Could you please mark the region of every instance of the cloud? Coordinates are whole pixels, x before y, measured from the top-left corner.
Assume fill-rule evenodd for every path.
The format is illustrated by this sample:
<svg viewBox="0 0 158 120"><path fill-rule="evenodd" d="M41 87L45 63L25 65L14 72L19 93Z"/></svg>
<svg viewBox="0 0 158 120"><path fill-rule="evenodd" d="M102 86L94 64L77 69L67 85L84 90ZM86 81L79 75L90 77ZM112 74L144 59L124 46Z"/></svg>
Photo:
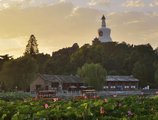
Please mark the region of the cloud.
<svg viewBox="0 0 158 120"><path fill-rule="evenodd" d="M77 7L74 7L71 13L68 17L74 16L77 15L77 10L81 7L75 6Z"/></svg>
<svg viewBox="0 0 158 120"><path fill-rule="evenodd" d="M126 0L125 4L124 2L123 5L125 7L144 7L145 5L145 3L141 0Z"/></svg>
<svg viewBox="0 0 158 120"><path fill-rule="evenodd" d="M109 27L111 28L112 32L112 37L114 41L126 41L127 43L136 44L144 44L149 43L155 47L157 47L158 45L157 35L158 33L158 25L157 20L158 22L158 16L155 16L154 13L133 12L123 12L121 13L110 14L112 15L108 16L109 20Z"/></svg>
<svg viewBox="0 0 158 120"><path fill-rule="evenodd" d="M15 40L17 38L21 38L14 43L21 42L19 43L24 42L23 46L23 51L21 51L21 56L25 48L25 46L28 40L30 35L33 34L36 36L40 51L43 52L52 54L51 53L52 51L57 50L63 47L71 46L72 44L76 42L82 45L87 42L90 43L92 39L96 36L97 27L101 26L97 25L96 19L101 17L97 17L99 16L100 12L96 10L88 8L77 8L70 3L61 3L50 6L36 7L32 7L23 9L15 8L9 8L4 10L0 12L0 45L2 42L4 46L9 49L13 49L13 46L7 45L10 43L6 41L13 41ZM73 10L73 14L78 14L76 15L70 16L72 13ZM14 45L18 47L19 46L14 44ZM12 38L16 38L13 40L12 39ZM45 48L49 48L49 50L47 49ZM19 50L17 53L19 54Z"/></svg>
<svg viewBox="0 0 158 120"><path fill-rule="evenodd" d="M89 0L88 5L93 6L104 6L104 7L110 4L111 2L111 0Z"/></svg>
<svg viewBox="0 0 158 120"><path fill-rule="evenodd" d="M158 5L158 0L154 0L154 2L150 3L149 6L152 7L157 7Z"/></svg>
<svg viewBox="0 0 158 120"><path fill-rule="evenodd" d="M132 20L134 21L130 21L123 23L128 25L131 24L135 24L142 23L144 21L136 20Z"/></svg>
<svg viewBox="0 0 158 120"><path fill-rule="evenodd" d="M107 25L111 30L111 36L114 41L120 42L125 41L132 44L138 44L151 43L155 47L158 43L158 39L157 41L158 35L158 15L156 11L148 13L142 12L117 12L115 11L108 14L104 11L100 11L91 7L83 7L82 4L83 1L73 0L74 3L67 1L53 1L49 0L49 1L45 0L45 2L51 2L50 5L45 5L31 7L24 7L22 10L21 7L11 7L4 9L0 11L0 47L2 47L0 53L1 54L8 52L8 54L13 55L19 56L23 54L26 45L30 35L33 34L35 35L38 43L40 52L50 53L61 48L70 46L75 42L79 43L80 46L86 43L91 43L93 38L98 36L97 30L101 25L101 21L100 19L103 13L107 16ZM78 6L76 2L82 2ZM27 0L29 5L30 4L29 0ZM26 0L22 1L26 3ZM44 0L38 0L43 2ZM34 3L31 3L33 6Z"/></svg>
<svg viewBox="0 0 158 120"><path fill-rule="evenodd" d="M1 0L0 3L0 10L2 10L8 8L18 7L21 8L36 7L48 6L61 3L66 2L66 0Z"/></svg>
<svg viewBox="0 0 158 120"><path fill-rule="evenodd" d="M15 7L20 5L24 3L25 5L26 1L24 0L1 0L0 3L0 10L6 9L11 7ZM27 2L28 4L30 0L28 0Z"/></svg>
<svg viewBox="0 0 158 120"><path fill-rule="evenodd" d="M23 41L27 38L23 37L17 37L15 38L8 38L10 39L6 38L7 39L3 38L3 40L1 37L0 42L0 49L1 47L0 52L1 56L2 55L6 54L13 55L13 57L18 57L19 55L22 56L24 52L25 44L26 46L27 41Z"/></svg>

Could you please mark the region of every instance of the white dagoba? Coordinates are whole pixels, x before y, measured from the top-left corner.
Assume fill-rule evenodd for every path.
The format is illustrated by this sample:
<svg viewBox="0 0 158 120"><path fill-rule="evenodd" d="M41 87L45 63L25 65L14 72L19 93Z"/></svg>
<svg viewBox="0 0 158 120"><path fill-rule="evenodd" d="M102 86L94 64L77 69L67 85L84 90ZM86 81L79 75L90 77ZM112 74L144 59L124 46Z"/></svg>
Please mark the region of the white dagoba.
<svg viewBox="0 0 158 120"><path fill-rule="evenodd" d="M102 28L98 29L99 38L98 39L102 42L112 42L112 40L110 36L111 30L108 28L106 28L105 16L103 15L102 19L101 17L102 23L101 27Z"/></svg>

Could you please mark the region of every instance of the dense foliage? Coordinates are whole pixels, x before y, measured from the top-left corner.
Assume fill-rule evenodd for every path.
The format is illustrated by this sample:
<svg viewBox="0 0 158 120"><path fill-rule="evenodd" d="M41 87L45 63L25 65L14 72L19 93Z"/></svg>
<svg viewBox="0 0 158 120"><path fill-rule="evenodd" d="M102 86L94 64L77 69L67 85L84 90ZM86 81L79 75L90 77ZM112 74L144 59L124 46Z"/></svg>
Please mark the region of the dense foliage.
<svg viewBox="0 0 158 120"><path fill-rule="evenodd" d="M94 64L98 63L102 66L107 70L107 74L112 75L135 75L133 76L139 79L140 79L140 87L145 87L143 86L149 85L155 89L158 84L157 80L155 77L156 72L158 68L157 66L158 64L158 54L157 49L153 49L150 44L142 45L131 45L124 43L126 42L120 43L114 42L104 43L100 43L97 39L97 38L93 41L93 45L86 44L79 48L77 46L74 50L74 46L67 48L62 49L58 51L53 54L51 59L47 62L45 68L44 73L59 74L76 74L78 69L82 67L85 63L94 63Z"/></svg>
<svg viewBox="0 0 158 120"><path fill-rule="evenodd" d="M0 100L8 101L12 102L10 101L22 100L29 99L33 97L35 95L25 92L1 92L0 95Z"/></svg>
<svg viewBox="0 0 158 120"><path fill-rule="evenodd" d="M36 61L31 57L29 56L23 56L25 57L21 57L17 59L8 61L9 62L5 62L0 73L0 82L3 83L1 86L3 85L3 88L5 85L5 90L14 90L19 89L17 90L22 90L26 91L29 87L31 82L33 81L36 76L36 75L38 68Z"/></svg>
<svg viewBox="0 0 158 120"><path fill-rule="evenodd" d="M157 120L158 118L158 99L156 98L146 98L142 96L140 97L134 97L116 98L112 98L101 100L102 99L96 100L76 100L60 101L56 102L46 101L31 101L33 100L17 101L8 102L6 101L0 100L0 118L3 120L38 120L44 118L42 119L49 120L101 120Z"/></svg>
<svg viewBox="0 0 158 120"><path fill-rule="evenodd" d="M39 53L38 48L37 40L36 39L34 35L31 35L27 45L26 44L26 49L24 54L27 55L35 55Z"/></svg>
<svg viewBox="0 0 158 120"><path fill-rule="evenodd" d="M13 59L11 55L10 57L7 53L6 55L0 55L0 71L2 68L3 64L11 59Z"/></svg>
<svg viewBox="0 0 158 120"><path fill-rule="evenodd" d="M115 42L101 43L96 37L91 45L89 44L82 45L84 46L79 47L77 43L73 44L72 47L64 48L52 53L52 56L51 56L47 54L46 55L42 53L38 54L29 54L35 61L38 67L38 71L36 72L43 74L51 74L66 75L77 74L77 70L87 63L90 64L90 63L99 64L105 69L106 69L108 75L133 75L140 80L139 84L141 88L145 87L146 85L150 85L150 87L155 88L157 88L158 84L158 49L153 49L150 44L142 45L130 45L124 42L120 43ZM8 73L3 71L9 70L7 71L14 71L14 74L18 74L20 68L17 70L16 65L11 65L11 61L18 61L19 58L18 58L14 60L10 58L11 57L7 55L0 57L0 67L1 73ZM6 80L0 78L0 81ZM15 77L10 78L13 80L14 78ZM8 74L2 74L4 75L2 76L6 75ZM21 57L22 58L26 56ZM25 67L22 68L25 69Z"/></svg>
<svg viewBox="0 0 158 120"><path fill-rule="evenodd" d="M100 64L96 64L90 63L92 64L84 64L80 69L79 67L77 74L78 72L78 74L84 82L85 84L86 82L89 86L93 86L96 90L102 90L103 86L105 82L106 76L106 71Z"/></svg>
<svg viewBox="0 0 158 120"><path fill-rule="evenodd" d="M72 54L74 54L79 48L79 47L77 43L76 43L71 47L65 48L58 50L60 51L53 52L52 57L46 62L45 66L44 73L51 74L59 74L57 75L63 74L67 74L69 75L73 73L76 73L77 70L75 64L71 62L71 59L70 61Z"/></svg>

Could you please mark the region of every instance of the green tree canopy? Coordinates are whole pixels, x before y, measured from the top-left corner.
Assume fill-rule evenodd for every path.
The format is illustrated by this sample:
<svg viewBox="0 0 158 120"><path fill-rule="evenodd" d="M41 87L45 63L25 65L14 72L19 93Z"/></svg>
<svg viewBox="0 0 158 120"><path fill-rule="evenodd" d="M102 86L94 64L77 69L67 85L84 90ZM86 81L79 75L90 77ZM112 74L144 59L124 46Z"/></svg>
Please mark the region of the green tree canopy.
<svg viewBox="0 0 158 120"><path fill-rule="evenodd" d="M77 74L78 72L78 74L84 82L88 84L89 86L93 86L96 90L101 90L105 82L106 76L107 74L105 69L99 64L96 64L92 63L90 64L84 64L80 69L79 67Z"/></svg>
<svg viewBox="0 0 158 120"><path fill-rule="evenodd" d="M150 86L154 85L154 68L153 64L151 64L147 61L142 60L140 61L139 61L134 64L133 73L134 77L138 78L140 81L139 83L140 87L145 87L147 85L152 85Z"/></svg>
<svg viewBox="0 0 158 120"><path fill-rule="evenodd" d="M0 55L0 70L1 70L4 63L12 59L13 59L11 55L10 57L7 53L6 55Z"/></svg>
<svg viewBox="0 0 158 120"><path fill-rule="evenodd" d="M156 87L158 84L158 62L156 63L155 64L155 68L154 79L156 83Z"/></svg>
<svg viewBox="0 0 158 120"><path fill-rule="evenodd" d="M45 73L45 70L44 72L45 68L45 65L49 59L51 59L50 55L48 54L40 53L38 54L33 56L33 58L37 61L38 67L38 73Z"/></svg>
<svg viewBox="0 0 158 120"><path fill-rule="evenodd" d="M154 75L155 79L155 80L158 86L158 67L157 70L155 72L155 77Z"/></svg>
<svg viewBox="0 0 158 120"><path fill-rule="evenodd" d="M30 84L34 79L36 75L38 69L36 61L31 57L27 56L23 56L25 57L21 57L14 60L11 60L5 63L4 64L2 68L2 71L0 73L0 78L1 82L3 82L6 87L6 89L11 90L15 88L16 87L21 90L26 90L28 89Z"/></svg>
<svg viewBox="0 0 158 120"><path fill-rule="evenodd" d="M27 45L26 44L26 49L24 54L27 55L35 55L39 53L37 41L34 35L31 35Z"/></svg>
<svg viewBox="0 0 158 120"><path fill-rule="evenodd" d="M79 47L77 43L76 43L71 46L73 47L64 48L52 53L52 57L45 63L45 73L50 74L76 74L76 69L74 70L75 65L71 62L70 61L70 56L74 53L79 49Z"/></svg>

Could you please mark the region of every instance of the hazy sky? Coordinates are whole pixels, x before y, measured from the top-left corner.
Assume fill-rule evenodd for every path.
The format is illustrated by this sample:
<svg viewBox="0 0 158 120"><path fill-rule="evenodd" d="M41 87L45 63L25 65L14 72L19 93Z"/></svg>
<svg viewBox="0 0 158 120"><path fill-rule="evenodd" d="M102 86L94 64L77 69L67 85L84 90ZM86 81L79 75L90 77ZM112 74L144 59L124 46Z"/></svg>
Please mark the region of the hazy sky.
<svg viewBox="0 0 158 120"><path fill-rule="evenodd" d="M101 21L100 19L104 13L107 19L107 25L111 30L111 36L114 41L120 42L124 41L131 44L143 44L150 43L154 48L158 46L158 0L0 0L0 55L6 54L6 53L15 57L22 56L26 45L28 41L31 34L35 35L38 43L39 51L42 52L52 54L50 53L54 51L66 47L72 46L73 43L77 42L80 46L86 43L91 43L94 38L98 36L97 30L101 25Z"/></svg>

